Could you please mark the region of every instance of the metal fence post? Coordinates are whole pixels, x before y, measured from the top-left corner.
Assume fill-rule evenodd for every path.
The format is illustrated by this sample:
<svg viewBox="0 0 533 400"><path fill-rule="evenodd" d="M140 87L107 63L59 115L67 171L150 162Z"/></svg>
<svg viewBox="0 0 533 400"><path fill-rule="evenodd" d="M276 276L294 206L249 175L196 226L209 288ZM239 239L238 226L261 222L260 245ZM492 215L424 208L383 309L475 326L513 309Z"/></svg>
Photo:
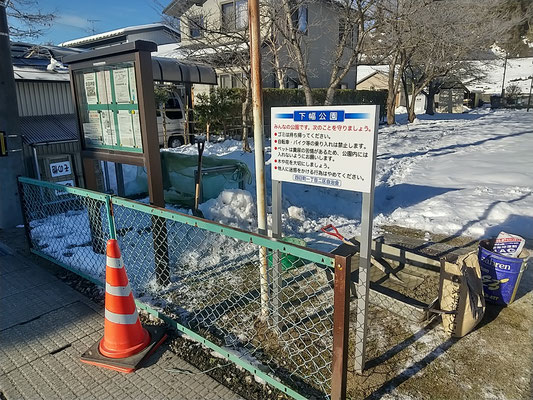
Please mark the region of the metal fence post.
<svg viewBox="0 0 533 400"><path fill-rule="evenodd" d="M331 400L337 400L346 399L348 355L349 323L350 304L349 300L350 292L349 288L351 268L351 256L339 255L335 255L334 292L333 338L332 376L331 391Z"/></svg>
<svg viewBox="0 0 533 400"><path fill-rule="evenodd" d="M108 222L109 234L109 238L112 239L116 239L116 233L114 219L113 208L112 203L111 196L106 196L106 211Z"/></svg>
<svg viewBox="0 0 533 400"><path fill-rule="evenodd" d="M361 230L358 281L356 288L357 300L356 315L355 372L360 373L364 370L367 334L367 321L369 298L371 256L373 221L376 167L377 145L377 137L379 114L379 106L376 106L376 113L374 127L374 134L373 147L369 150L372 155L372 161L370 185L370 191L362 194Z"/></svg>
<svg viewBox="0 0 533 400"><path fill-rule="evenodd" d="M281 256L279 250L273 251L271 271L272 273L272 319L274 327L277 329L279 328L281 303L279 298L282 286L282 271ZM282 237L281 217L282 199L282 182L280 181L272 180L272 237L279 239Z"/></svg>
<svg viewBox="0 0 533 400"><path fill-rule="evenodd" d="M367 330L367 319L369 296L371 253L373 214L373 192L369 193L363 193L361 233L361 239L359 264L358 281L356 285L357 303L356 342L355 355L355 368L356 372L361 373L364 369L365 361Z"/></svg>
<svg viewBox="0 0 533 400"><path fill-rule="evenodd" d="M106 244L102 234L103 230L102 223L102 217L101 213L102 209L102 205L101 202L96 201L89 201L87 204L87 209L89 222L89 226L91 234L91 241L92 247L94 252L98 254L105 254Z"/></svg>

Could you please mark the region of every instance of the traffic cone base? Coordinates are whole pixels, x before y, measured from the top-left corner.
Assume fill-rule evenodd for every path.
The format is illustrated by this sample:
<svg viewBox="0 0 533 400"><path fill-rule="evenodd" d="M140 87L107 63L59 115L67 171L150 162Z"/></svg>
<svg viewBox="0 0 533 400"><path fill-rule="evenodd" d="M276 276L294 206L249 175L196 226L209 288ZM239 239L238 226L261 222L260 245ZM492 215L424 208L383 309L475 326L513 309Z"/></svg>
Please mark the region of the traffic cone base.
<svg viewBox="0 0 533 400"><path fill-rule="evenodd" d="M128 357L120 358L112 358L104 356L100 351L101 340L97 342L81 355L81 361L85 363L102 367L125 373L130 373L136 370L140 363L154 353L157 348L168 338L164 327L145 326L145 328L149 336L149 342L147 346L137 353Z"/></svg>
<svg viewBox="0 0 533 400"><path fill-rule="evenodd" d="M126 373L134 371L142 360L153 352L167 337L163 328L159 327L149 327L145 328L141 325L137 310L118 244L117 239L110 239L107 243L105 310L104 334L102 339L96 343L82 355L81 361Z"/></svg>
<svg viewBox="0 0 533 400"><path fill-rule="evenodd" d="M99 350L101 354L109 358L123 358L132 356L144 349L151 341L148 331L138 322L140 328L138 331L141 337L134 341L133 340L134 345L129 345L132 341L130 340L125 340L123 345L118 349L116 348L115 343L108 345L105 337L102 338L99 345ZM124 338L126 338L130 329L121 324L115 324L118 326L111 328L118 332L124 331ZM112 323L106 319L105 324L108 329L107 325L114 324Z"/></svg>

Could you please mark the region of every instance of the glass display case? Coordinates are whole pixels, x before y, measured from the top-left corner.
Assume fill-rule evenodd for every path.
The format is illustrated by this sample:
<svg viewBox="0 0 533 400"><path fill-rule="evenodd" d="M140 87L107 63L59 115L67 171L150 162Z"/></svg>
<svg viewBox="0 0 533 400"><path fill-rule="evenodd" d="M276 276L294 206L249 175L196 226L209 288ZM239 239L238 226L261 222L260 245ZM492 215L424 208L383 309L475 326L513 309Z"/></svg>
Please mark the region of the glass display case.
<svg viewBox="0 0 533 400"><path fill-rule="evenodd" d="M143 153L143 147L139 116L139 110L134 60L107 65L95 66L73 71L75 92L79 115L80 125L85 149L108 149Z"/></svg>

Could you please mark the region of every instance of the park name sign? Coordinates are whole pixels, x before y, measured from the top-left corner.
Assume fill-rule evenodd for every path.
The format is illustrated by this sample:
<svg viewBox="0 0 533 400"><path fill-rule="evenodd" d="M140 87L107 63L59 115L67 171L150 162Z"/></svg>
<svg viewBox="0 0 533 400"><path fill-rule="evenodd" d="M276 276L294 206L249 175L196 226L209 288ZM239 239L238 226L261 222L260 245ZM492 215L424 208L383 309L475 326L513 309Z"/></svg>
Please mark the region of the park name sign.
<svg viewBox="0 0 533 400"><path fill-rule="evenodd" d="M375 162L374 158L379 114L377 106L352 106L272 107L271 112L271 168L273 180L370 193L373 188Z"/></svg>
<svg viewBox="0 0 533 400"><path fill-rule="evenodd" d="M358 249L359 255L358 279L355 286L357 301L356 345L354 361L357 373L364 370L367 327L367 314L369 293L372 232L379 109L377 105L348 105L342 106L275 107L271 108L271 150L272 194L272 237L282 238L282 182L289 182L343 190L362 192L361 215L361 232ZM344 288L338 292L344 294L344 299L334 298L335 307L342 303L344 312L333 325L339 326L349 318L349 297L350 267L342 272L342 264L335 265L335 282L343 282ZM279 322L279 314L278 287L282 286L282 269L278 254L273 256L272 280L276 283L272 292L274 325ZM342 375L341 380L346 380L346 360L336 363L333 367L337 373ZM343 254L354 254L356 248L344 243L335 250ZM345 347L348 339L340 336L334 336L333 343L334 347Z"/></svg>

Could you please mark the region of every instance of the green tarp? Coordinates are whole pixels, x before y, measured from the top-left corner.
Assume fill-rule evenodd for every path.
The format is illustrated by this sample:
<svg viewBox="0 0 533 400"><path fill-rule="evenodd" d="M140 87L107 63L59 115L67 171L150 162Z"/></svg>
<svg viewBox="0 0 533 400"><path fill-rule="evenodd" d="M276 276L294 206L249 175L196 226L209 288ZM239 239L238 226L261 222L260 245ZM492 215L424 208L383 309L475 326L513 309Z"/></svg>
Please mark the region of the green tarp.
<svg viewBox="0 0 533 400"><path fill-rule="evenodd" d="M198 167L198 155L188 155L164 151L161 154L163 177L163 183L165 191L165 202L191 207L194 205L195 183L195 173ZM240 161L231 159L224 159L217 157L204 156L202 161L203 169L207 173L202 175L202 193L201 202L217 197L223 190L228 189L243 188L245 183L251 183L251 174L246 164ZM235 167L229 170L208 172L210 168L223 166Z"/></svg>

